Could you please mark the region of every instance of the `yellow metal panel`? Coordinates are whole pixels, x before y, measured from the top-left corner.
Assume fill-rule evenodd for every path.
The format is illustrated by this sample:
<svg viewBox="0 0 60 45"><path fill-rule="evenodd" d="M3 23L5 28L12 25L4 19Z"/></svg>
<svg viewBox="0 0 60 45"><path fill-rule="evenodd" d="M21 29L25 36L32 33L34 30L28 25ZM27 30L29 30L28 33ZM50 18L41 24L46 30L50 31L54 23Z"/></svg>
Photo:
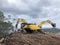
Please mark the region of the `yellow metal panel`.
<svg viewBox="0 0 60 45"><path fill-rule="evenodd" d="M22 28L30 28L28 27L30 26L26 25Z"/></svg>
<svg viewBox="0 0 60 45"><path fill-rule="evenodd" d="M37 30L41 28L37 26L39 25L29 25L29 28L32 30Z"/></svg>
<svg viewBox="0 0 60 45"><path fill-rule="evenodd" d="M37 30L41 28L37 25L25 25L24 28L30 28L32 30Z"/></svg>

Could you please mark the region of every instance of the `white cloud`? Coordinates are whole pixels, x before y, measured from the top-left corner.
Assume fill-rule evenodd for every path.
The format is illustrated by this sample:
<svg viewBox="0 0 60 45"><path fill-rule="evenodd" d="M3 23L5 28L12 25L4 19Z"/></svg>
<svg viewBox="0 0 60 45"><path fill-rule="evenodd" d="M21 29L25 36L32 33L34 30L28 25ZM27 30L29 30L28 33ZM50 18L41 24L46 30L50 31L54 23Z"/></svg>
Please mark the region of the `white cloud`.
<svg viewBox="0 0 60 45"><path fill-rule="evenodd" d="M0 10L4 12L6 16L7 15L9 14L14 15L12 17L17 19L17 18L21 17L19 18L24 18L25 19L29 22L35 23L36 21L37 24L42 21L45 20L50 19L54 22L57 23L57 27L59 27L60 25L59 26L60 20L59 21L60 17L60 0L0 0Z"/></svg>

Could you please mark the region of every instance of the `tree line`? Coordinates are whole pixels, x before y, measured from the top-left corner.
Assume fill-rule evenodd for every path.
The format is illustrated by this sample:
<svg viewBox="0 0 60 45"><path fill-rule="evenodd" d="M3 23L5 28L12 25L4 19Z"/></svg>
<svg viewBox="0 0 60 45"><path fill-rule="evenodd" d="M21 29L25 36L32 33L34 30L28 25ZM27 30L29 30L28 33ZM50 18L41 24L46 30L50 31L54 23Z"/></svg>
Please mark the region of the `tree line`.
<svg viewBox="0 0 60 45"><path fill-rule="evenodd" d="M6 34L8 34L6 32L11 28L13 27L12 23L10 21L6 22L5 23L5 18L7 17L5 17L3 12L1 10L0 13L0 38L1 38Z"/></svg>

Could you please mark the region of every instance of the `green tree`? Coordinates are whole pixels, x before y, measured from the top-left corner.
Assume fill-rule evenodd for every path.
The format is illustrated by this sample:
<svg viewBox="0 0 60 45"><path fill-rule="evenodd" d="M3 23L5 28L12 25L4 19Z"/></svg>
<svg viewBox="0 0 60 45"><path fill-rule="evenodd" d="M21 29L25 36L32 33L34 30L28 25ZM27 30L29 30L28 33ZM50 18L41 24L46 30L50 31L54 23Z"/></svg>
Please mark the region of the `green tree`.
<svg viewBox="0 0 60 45"><path fill-rule="evenodd" d="M4 13L0 11L0 38L4 36L5 35L9 35L7 34L9 30L13 27L12 23L10 21L6 22L5 21L6 16L5 18Z"/></svg>
<svg viewBox="0 0 60 45"><path fill-rule="evenodd" d="M0 11L0 21L4 21L5 16L4 16L3 12Z"/></svg>

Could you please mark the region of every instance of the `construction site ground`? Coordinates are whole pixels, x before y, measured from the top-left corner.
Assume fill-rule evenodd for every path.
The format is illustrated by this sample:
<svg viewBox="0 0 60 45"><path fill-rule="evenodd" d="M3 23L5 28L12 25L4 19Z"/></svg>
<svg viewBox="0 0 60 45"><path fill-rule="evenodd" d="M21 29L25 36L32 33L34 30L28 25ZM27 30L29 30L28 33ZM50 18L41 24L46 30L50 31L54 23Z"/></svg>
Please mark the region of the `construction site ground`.
<svg viewBox="0 0 60 45"><path fill-rule="evenodd" d="M13 34L8 38L6 38L6 40L2 43L0 44L3 45L60 45L60 35L52 33L47 33L45 34L37 33L28 34L24 33L26 34L23 33L17 32Z"/></svg>

